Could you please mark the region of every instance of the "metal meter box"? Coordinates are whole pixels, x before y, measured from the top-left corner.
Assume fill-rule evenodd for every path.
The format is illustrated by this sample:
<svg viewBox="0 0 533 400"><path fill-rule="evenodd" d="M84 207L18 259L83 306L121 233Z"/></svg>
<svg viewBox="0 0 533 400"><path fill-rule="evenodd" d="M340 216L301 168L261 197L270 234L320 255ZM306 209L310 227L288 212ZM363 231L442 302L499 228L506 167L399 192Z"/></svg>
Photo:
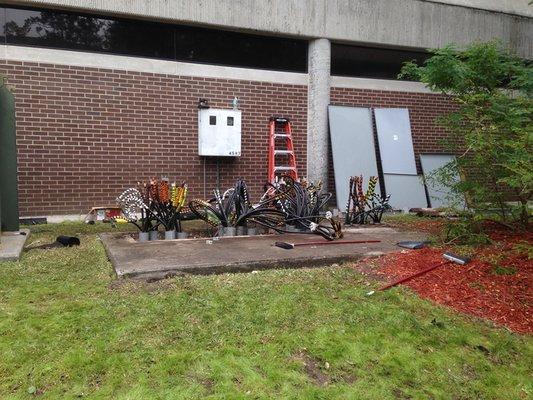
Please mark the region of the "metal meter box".
<svg viewBox="0 0 533 400"><path fill-rule="evenodd" d="M200 109L198 112L198 147L200 156L220 156L233 157L241 155L241 110L214 109L210 108L208 109Z"/></svg>

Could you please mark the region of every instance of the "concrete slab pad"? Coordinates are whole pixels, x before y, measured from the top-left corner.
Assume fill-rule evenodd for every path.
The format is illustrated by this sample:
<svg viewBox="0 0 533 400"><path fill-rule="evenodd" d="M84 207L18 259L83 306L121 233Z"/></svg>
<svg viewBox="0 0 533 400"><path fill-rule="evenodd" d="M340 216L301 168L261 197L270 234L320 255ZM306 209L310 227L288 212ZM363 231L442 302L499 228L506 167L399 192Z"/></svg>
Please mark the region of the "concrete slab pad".
<svg viewBox="0 0 533 400"><path fill-rule="evenodd" d="M30 233L29 229L23 229L18 232L2 232L0 240L0 261L16 261L19 259L25 243Z"/></svg>
<svg viewBox="0 0 533 400"><path fill-rule="evenodd" d="M207 245L205 238L167 241L159 241L139 243L132 239L130 235L122 233L101 233L100 237L106 249L109 258L119 278L134 277L145 279L158 279L179 274L212 274L230 272L246 272L256 270L281 268L317 267L369 257L388 252L402 250L394 245L401 240L423 240L424 234L391 231L385 232L359 233L346 233L344 240L381 240L381 243L361 244L345 244L318 246L303 246L288 250L275 247L273 242L280 241L295 243L325 240L316 235L294 234L241 237L224 237Z"/></svg>
<svg viewBox="0 0 533 400"><path fill-rule="evenodd" d="M344 227L344 232L347 233L365 233L369 234L382 233L394 233L397 231L396 230L390 227L383 226L367 225L358 226L354 225L355 226L348 226Z"/></svg>

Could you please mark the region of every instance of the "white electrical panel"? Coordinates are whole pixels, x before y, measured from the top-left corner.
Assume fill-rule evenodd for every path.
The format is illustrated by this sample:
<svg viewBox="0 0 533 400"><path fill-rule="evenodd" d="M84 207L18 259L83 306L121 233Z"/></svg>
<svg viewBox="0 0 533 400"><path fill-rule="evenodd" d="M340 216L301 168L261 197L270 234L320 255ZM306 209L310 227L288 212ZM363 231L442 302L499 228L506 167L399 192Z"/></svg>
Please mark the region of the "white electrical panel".
<svg viewBox="0 0 533 400"><path fill-rule="evenodd" d="M241 155L241 110L236 110L214 109L210 108L208 109L200 109L198 113L198 147L200 156L222 156L233 157Z"/></svg>

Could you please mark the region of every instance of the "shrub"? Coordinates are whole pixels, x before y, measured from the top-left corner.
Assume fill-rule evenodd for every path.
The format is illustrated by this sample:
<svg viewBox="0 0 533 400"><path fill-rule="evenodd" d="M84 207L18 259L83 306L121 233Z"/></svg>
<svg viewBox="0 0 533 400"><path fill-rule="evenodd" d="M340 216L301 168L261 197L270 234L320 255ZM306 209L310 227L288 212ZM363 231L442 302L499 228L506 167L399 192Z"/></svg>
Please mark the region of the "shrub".
<svg viewBox="0 0 533 400"><path fill-rule="evenodd" d="M532 120L533 110L532 94L533 90L533 68L497 42L473 44L461 51L453 45L431 51L433 55L420 66L412 62L405 63L399 76L423 82L431 89L454 97L457 106L455 111L440 118L438 122L447 129L448 135L445 145L447 149L457 155L456 160L437 172L434 179L451 188L452 192L465 197L471 209L484 215L488 210L496 212L502 221L521 224L526 227L530 216L528 205L533 193L533 154L532 150L533 128ZM519 206L513 206L508 200L514 200ZM461 176L460 181L454 180L454 176Z"/></svg>
<svg viewBox="0 0 533 400"><path fill-rule="evenodd" d="M482 223L479 218L471 214L464 214L460 219L454 220L448 220L445 225L442 234L442 242L445 244L464 245L468 245L472 246L490 244L491 242L489 237L483 231Z"/></svg>

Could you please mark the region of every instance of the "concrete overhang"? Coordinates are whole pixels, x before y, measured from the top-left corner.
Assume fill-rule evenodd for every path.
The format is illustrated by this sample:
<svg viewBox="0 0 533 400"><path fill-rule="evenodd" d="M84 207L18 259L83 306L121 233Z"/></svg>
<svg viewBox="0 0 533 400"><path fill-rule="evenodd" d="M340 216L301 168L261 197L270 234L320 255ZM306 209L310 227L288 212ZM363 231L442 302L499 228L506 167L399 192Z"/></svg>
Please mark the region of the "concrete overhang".
<svg viewBox="0 0 533 400"><path fill-rule="evenodd" d="M529 5L531 0L421 0L424 1L435 2L466 7L469 8L473 8L522 16L533 17L533 6Z"/></svg>
<svg viewBox="0 0 533 400"><path fill-rule="evenodd" d="M201 1L177 0L26 0L9 1L5 3L32 6L50 7L148 19L214 27L250 32L306 38L326 38L340 42L411 48L437 48L449 43L463 45L475 41L484 41L499 39L508 44L524 57L533 58L533 14L527 0L300 0L205 0Z"/></svg>

